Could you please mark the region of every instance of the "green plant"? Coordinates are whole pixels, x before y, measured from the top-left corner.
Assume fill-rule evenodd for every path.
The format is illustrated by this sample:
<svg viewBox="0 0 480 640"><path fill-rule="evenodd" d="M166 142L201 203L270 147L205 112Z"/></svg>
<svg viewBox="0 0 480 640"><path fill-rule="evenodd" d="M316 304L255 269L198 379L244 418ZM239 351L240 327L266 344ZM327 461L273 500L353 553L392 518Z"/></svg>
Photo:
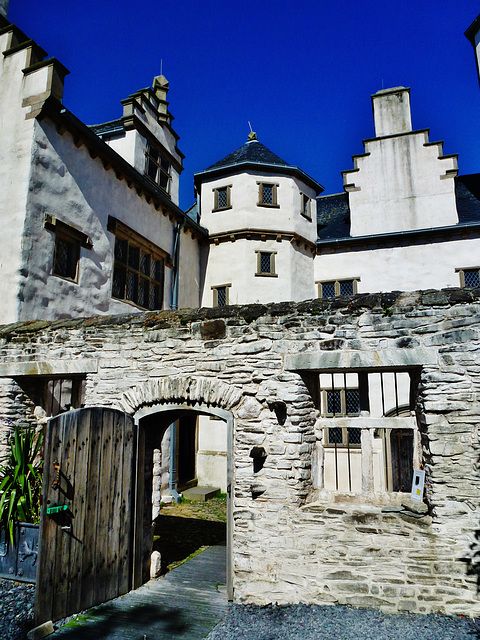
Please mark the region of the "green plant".
<svg viewBox="0 0 480 640"><path fill-rule="evenodd" d="M16 429L13 437L10 441L10 450L6 463L0 467L0 528L8 532L12 545L14 541L14 526L16 522L23 522L38 523L40 515L40 503L42 484L43 461L38 457L42 441L42 433L36 434L34 428L28 427L21 429Z"/></svg>

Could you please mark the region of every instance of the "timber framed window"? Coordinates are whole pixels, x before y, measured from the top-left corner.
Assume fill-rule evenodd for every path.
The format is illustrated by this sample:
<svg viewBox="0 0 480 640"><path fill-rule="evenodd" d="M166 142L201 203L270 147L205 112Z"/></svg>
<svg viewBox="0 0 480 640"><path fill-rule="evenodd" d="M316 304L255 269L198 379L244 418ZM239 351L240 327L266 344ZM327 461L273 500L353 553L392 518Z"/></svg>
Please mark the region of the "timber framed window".
<svg viewBox="0 0 480 640"><path fill-rule="evenodd" d="M232 208L231 207L231 185L226 186L213 189L214 197L214 206L213 211L220 211Z"/></svg>
<svg viewBox="0 0 480 640"><path fill-rule="evenodd" d="M467 287L480 287L480 267L476 267L472 268L461 268L456 270L459 274L460 281L460 285L462 288Z"/></svg>
<svg viewBox="0 0 480 640"><path fill-rule="evenodd" d="M78 282L78 272L81 246L90 250L93 246L91 239L85 234L76 228L49 215L45 215L44 220L44 227L49 230L54 232L55 236L53 263L52 271L53 275L69 280L73 282Z"/></svg>
<svg viewBox="0 0 480 640"><path fill-rule="evenodd" d="M213 298L213 307L220 307L229 305L229 289L231 286L231 284L226 284L224 285L220 285L212 286Z"/></svg>
<svg viewBox="0 0 480 640"><path fill-rule="evenodd" d="M327 491L356 493L371 492L410 492L414 467L419 468L421 447L413 409L415 404L418 378L414 371L383 371L361 370L356 372L319 373L320 396L319 394L320 410L323 420L323 486Z"/></svg>
<svg viewBox="0 0 480 640"><path fill-rule="evenodd" d="M278 277L278 275L275 271L275 259L276 251L268 252L256 250L257 260L257 270L254 276Z"/></svg>
<svg viewBox="0 0 480 640"><path fill-rule="evenodd" d="M164 273L166 260L169 256L155 245L119 221L113 218L109 218L108 230L115 234L114 263L112 290L112 297L121 300L132 303L142 308L150 310L161 310L163 306L164 288Z"/></svg>
<svg viewBox="0 0 480 640"><path fill-rule="evenodd" d="M318 298L329 298L347 295L352 295L357 293L357 284L360 278L352 278L354 279L337 280L317 282L318 288Z"/></svg>
<svg viewBox="0 0 480 640"><path fill-rule="evenodd" d="M42 408L45 412L45 417L53 417L68 410L82 407L84 402L85 390L85 377L80 375L65 377L56 377L26 376L15 379L25 394L34 404Z"/></svg>
<svg viewBox="0 0 480 640"><path fill-rule="evenodd" d="M158 149L149 143L147 143L145 154L145 175L158 185L166 194L170 195L171 173L171 165L169 161L163 157Z"/></svg>
<svg viewBox="0 0 480 640"><path fill-rule="evenodd" d="M258 206L270 207L277 208L279 207L277 200L277 193L278 185L273 183L268 183L258 182L259 189L258 200Z"/></svg>
<svg viewBox="0 0 480 640"><path fill-rule="evenodd" d="M311 200L306 194L302 193L300 194L301 198L301 205L300 212L303 217L310 221L312 220L311 207Z"/></svg>

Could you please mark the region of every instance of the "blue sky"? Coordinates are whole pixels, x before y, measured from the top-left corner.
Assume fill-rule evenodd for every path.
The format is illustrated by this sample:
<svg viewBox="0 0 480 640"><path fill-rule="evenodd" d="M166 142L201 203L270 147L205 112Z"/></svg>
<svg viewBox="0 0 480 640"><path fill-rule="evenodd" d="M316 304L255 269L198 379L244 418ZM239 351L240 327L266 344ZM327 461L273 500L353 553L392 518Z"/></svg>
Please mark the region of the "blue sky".
<svg viewBox="0 0 480 640"><path fill-rule="evenodd" d="M187 209L193 202L193 175L241 146L247 140L249 120L260 141L289 163L297 165L325 186L325 194L342 191L341 171L353 168L352 155L363 151L362 139L374 136L370 95L383 87L410 86L413 128L431 128L430 141L445 140L444 153L459 153L460 174L480 172L480 92L473 49L463 33L480 11L480 2L472 0L308 0L259 1L175 0L154 1L92 0L11 0L9 18L70 70L64 93L64 105L89 125L121 117L121 99L151 83L163 60L163 71L170 83L169 99L181 151L186 155L181 182L180 205Z"/></svg>

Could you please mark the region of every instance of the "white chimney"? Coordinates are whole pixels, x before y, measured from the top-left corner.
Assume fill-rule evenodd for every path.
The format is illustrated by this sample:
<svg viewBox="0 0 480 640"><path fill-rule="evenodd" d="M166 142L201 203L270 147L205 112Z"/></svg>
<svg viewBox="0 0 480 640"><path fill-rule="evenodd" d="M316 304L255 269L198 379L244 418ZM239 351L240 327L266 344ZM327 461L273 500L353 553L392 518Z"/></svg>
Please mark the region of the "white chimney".
<svg viewBox="0 0 480 640"><path fill-rule="evenodd" d="M395 135L412 131L410 104L410 89L402 87L393 88L379 91L372 96L372 103L376 137Z"/></svg>

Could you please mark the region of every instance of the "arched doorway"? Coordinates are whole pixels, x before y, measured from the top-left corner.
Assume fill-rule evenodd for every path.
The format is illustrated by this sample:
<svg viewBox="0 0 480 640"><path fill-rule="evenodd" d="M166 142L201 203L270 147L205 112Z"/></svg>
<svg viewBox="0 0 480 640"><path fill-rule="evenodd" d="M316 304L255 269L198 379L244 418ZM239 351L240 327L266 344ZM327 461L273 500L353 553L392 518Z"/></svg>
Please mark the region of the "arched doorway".
<svg viewBox="0 0 480 640"><path fill-rule="evenodd" d="M137 557L137 566L141 563L141 582L148 580L150 568L150 556L153 543L153 528L154 510L152 497L154 480L153 467L155 450L160 450L164 434L177 423L191 429L194 418L205 417L215 418L215 425L222 424L226 432L227 463L226 468L227 519L226 524L226 590L228 600L233 599L232 558L232 502L233 464L232 454L233 450L233 427L234 421L232 413L224 409L197 404L192 405L180 403L156 404L141 408L134 413L134 419L138 429L137 496L143 496L143 500L137 504L134 544ZM192 465L192 440L189 435L189 441L177 449L176 468L185 468ZM169 464L170 488L175 497L179 481L178 476L172 484L171 477L174 470ZM140 575L137 571L136 586L140 580Z"/></svg>

